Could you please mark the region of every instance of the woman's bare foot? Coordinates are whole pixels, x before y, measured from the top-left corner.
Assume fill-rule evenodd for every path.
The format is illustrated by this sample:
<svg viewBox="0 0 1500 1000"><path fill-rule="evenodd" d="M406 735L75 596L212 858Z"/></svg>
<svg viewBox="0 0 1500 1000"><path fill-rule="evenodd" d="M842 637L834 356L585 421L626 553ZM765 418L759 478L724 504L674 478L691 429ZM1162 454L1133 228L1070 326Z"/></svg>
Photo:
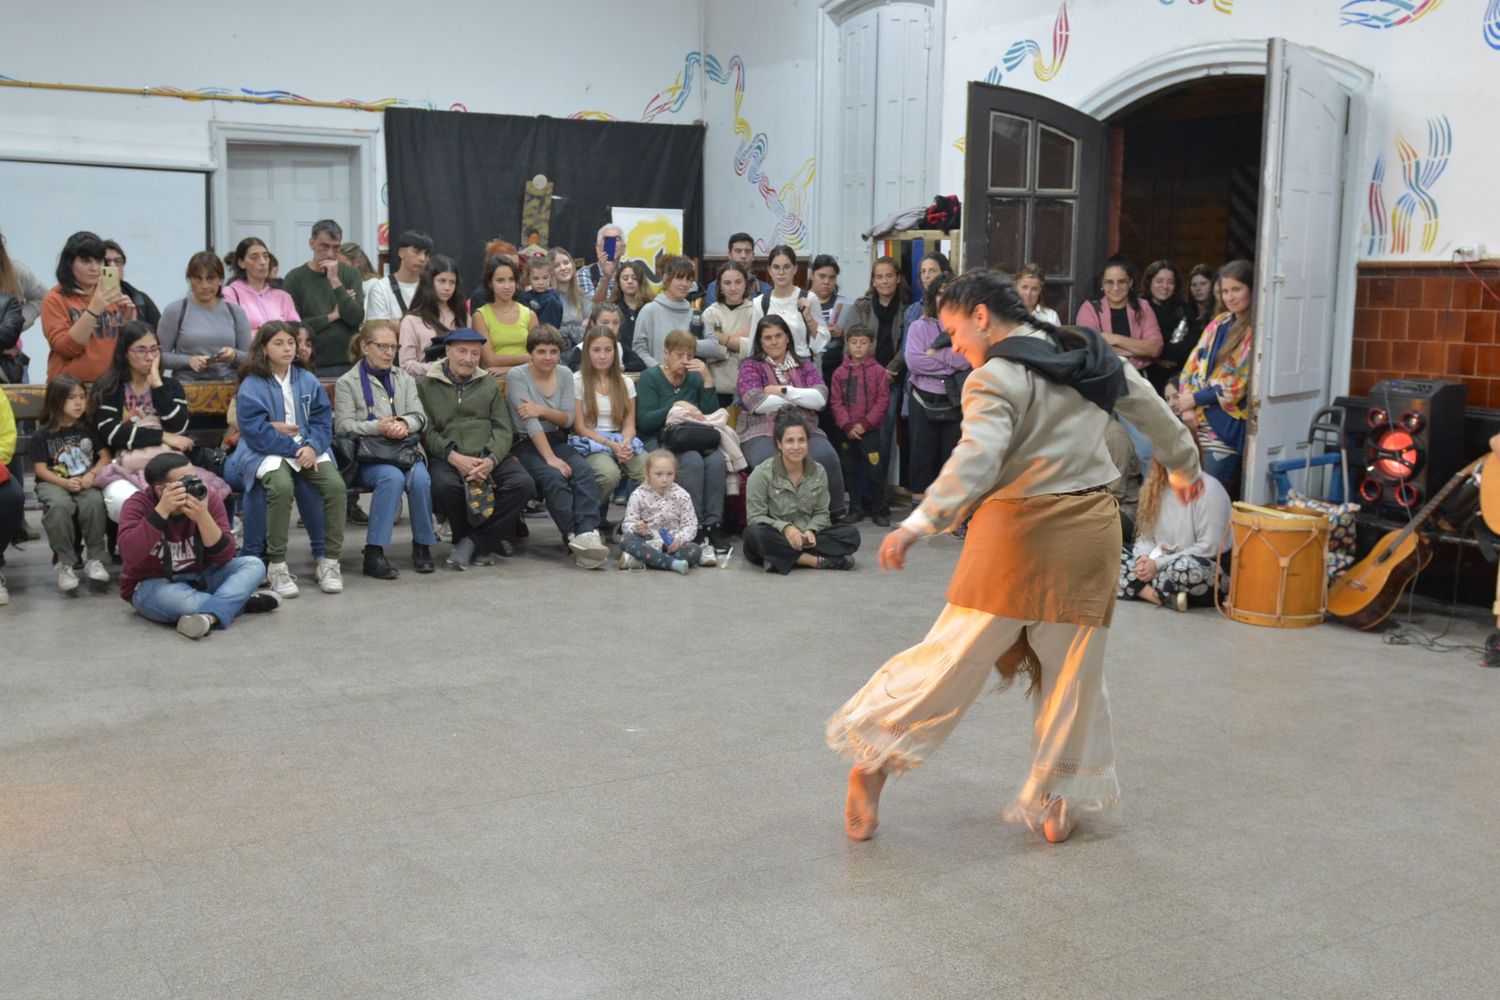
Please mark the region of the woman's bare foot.
<svg viewBox="0 0 1500 1000"><path fill-rule="evenodd" d="M1055 797L1048 805L1044 815L1042 831L1046 840L1053 844L1065 842L1073 833L1077 824L1076 817L1068 807L1065 799Z"/></svg>
<svg viewBox="0 0 1500 1000"><path fill-rule="evenodd" d="M1140 599L1157 606L1162 606L1162 599L1159 593L1152 586L1148 585L1142 588L1138 594Z"/></svg>
<svg viewBox="0 0 1500 1000"><path fill-rule="evenodd" d="M878 825L878 810L879 798L888 773L882 768L871 773L858 765L850 770L846 803L846 834L851 840L860 841L868 840L873 836Z"/></svg>

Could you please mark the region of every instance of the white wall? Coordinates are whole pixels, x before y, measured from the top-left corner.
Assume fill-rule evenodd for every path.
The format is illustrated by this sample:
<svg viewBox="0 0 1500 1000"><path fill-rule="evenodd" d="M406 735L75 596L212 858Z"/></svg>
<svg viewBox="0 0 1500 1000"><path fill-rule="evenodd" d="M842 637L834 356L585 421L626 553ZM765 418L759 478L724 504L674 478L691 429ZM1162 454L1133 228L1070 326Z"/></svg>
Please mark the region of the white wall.
<svg viewBox="0 0 1500 1000"><path fill-rule="evenodd" d="M1340 23L1344 0L1073 0L1066 3L1069 34L1061 67L1049 81L1040 80L1032 57L1008 71L1003 56L1016 42L1035 41L1045 73L1053 68L1053 37L1062 0L950 0L944 85L942 189L961 189L967 84L998 70L1003 85L1036 92L1066 103L1076 103L1133 64L1191 46L1221 41L1279 37L1342 57L1376 73L1366 149L1355 151L1367 186L1378 156L1384 160L1382 225L1372 227L1367 208L1362 221L1361 256L1367 259L1451 260L1454 246L1481 242L1500 255L1500 200L1492 192L1493 165L1500 148L1493 124L1500 53L1484 40L1485 5L1476 0L1436 4L1418 1L1425 14L1415 21L1382 30ZM1391 216L1404 192L1398 135L1427 160L1429 123L1446 119L1452 130L1452 149L1444 172L1426 188L1437 205L1437 225L1429 248L1422 247L1425 216L1417 207L1404 250L1397 247ZM1378 14L1397 5L1369 0L1354 10Z"/></svg>

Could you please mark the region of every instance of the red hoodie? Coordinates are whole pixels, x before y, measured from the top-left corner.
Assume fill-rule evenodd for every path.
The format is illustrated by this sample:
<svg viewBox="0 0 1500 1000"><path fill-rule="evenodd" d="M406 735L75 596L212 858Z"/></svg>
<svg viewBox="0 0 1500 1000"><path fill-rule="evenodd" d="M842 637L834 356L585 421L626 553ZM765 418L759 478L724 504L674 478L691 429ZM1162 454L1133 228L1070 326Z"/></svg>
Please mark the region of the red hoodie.
<svg viewBox="0 0 1500 1000"><path fill-rule="evenodd" d="M174 577L187 575L186 583L200 567L194 542L197 526L185 516L165 520L157 513L155 492L149 488L129 496L121 510L118 533L118 546L123 564L119 578L121 596L128 601L141 581L166 577L163 559L163 540L167 541L172 556ZM208 499L210 513L223 535L214 546L203 548L203 565L224 565L235 556L235 545L228 517L222 502L217 495L210 493Z"/></svg>
<svg viewBox="0 0 1500 1000"><path fill-rule="evenodd" d="M840 430L846 433L857 423L862 423L866 431L879 429L885 417L890 390L885 368L876 359L872 353L856 364L846 354L833 375L830 396L835 421Z"/></svg>

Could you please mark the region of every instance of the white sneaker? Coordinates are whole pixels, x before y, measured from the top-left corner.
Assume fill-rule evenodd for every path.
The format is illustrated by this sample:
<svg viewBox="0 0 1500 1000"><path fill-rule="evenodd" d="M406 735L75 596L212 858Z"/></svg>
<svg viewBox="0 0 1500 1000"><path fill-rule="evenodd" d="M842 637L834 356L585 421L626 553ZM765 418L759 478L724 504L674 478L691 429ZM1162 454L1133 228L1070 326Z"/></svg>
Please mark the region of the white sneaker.
<svg viewBox="0 0 1500 1000"><path fill-rule="evenodd" d="M80 582L71 565L66 563L59 563L57 567L57 574L59 589L64 593L72 593L78 589Z"/></svg>
<svg viewBox="0 0 1500 1000"><path fill-rule="evenodd" d="M607 553L608 547L603 541L598 530L575 534L570 537L568 544L574 552L595 554L601 552Z"/></svg>
<svg viewBox="0 0 1500 1000"><path fill-rule="evenodd" d="M9 599L9 595L4 575L0 572L0 606L8 604Z"/></svg>
<svg viewBox="0 0 1500 1000"><path fill-rule="evenodd" d="M91 582L100 584L109 583L110 576L100 560L92 559L85 562L84 567L84 574Z"/></svg>
<svg viewBox="0 0 1500 1000"><path fill-rule="evenodd" d="M626 552L621 552L619 559L619 569L624 570L639 569L644 568L644 563L640 560Z"/></svg>
<svg viewBox="0 0 1500 1000"><path fill-rule="evenodd" d="M343 587L340 564L335 560L324 558L317 561L315 572L319 588L323 593L334 594L342 593Z"/></svg>
<svg viewBox="0 0 1500 1000"><path fill-rule="evenodd" d="M267 568L267 586L283 599L289 599L297 597L300 591L296 583L297 577L289 571L285 561L269 564Z"/></svg>
<svg viewBox="0 0 1500 1000"><path fill-rule="evenodd" d="M211 630L214 619L208 614L195 613L193 614L186 614L179 617L176 628L179 633L190 639L197 640L207 635Z"/></svg>
<svg viewBox="0 0 1500 1000"><path fill-rule="evenodd" d="M714 549L710 546L705 546L702 550L698 565L701 567L714 567L718 565L718 558Z"/></svg>
<svg viewBox="0 0 1500 1000"><path fill-rule="evenodd" d="M434 532L438 541L452 543L452 530L450 525L445 521L435 521L434 526Z"/></svg>

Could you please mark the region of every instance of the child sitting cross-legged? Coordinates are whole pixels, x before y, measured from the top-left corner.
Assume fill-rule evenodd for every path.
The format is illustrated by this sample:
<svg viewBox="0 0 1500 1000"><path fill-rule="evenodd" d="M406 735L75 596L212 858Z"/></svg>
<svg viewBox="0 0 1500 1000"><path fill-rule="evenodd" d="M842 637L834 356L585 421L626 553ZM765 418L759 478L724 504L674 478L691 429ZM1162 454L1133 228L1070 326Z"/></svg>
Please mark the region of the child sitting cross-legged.
<svg viewBox="0 0 1500 1000"><path fill-rule="evenodd" d="M645 482L631 493L624 515L620 562L620 569L647 567L674 571L685 575L693 565L712 566L717 564L714 548L694 544L698 524L691 497L686 490L676 484L677 457L667 449L656 449L647 456Z"/></svg>

